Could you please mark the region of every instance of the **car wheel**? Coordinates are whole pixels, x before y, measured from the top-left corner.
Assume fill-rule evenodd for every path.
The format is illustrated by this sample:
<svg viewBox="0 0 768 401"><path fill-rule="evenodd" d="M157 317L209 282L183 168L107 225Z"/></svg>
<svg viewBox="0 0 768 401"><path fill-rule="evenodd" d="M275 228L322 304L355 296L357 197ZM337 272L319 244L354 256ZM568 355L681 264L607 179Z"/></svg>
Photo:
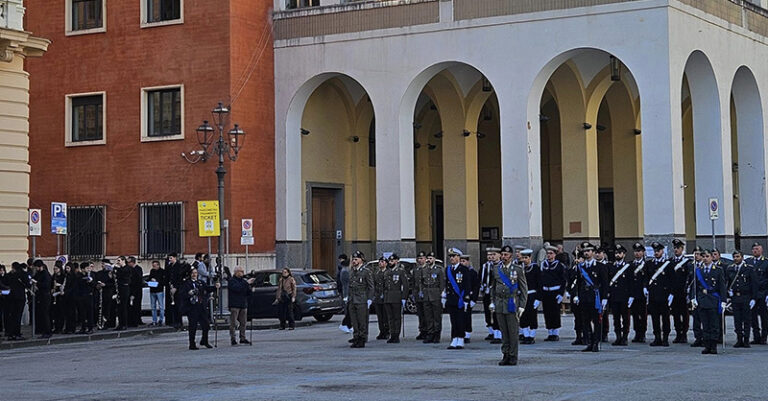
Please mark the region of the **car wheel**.
<svg viewBox="0 0 768 401"><path fill-rule="evenodd" d="M405 312L411 314L416 314L417 312L417 307L415 302L409 298L406 302L405 308Z"/></svg>
<svg viewBox="0 0 768 401"><path fill-rule="evenodd" d="M332 318L333 314L329 313L325 314L314 315L314 318L319 322L324 322L329 320Z"/></svg>

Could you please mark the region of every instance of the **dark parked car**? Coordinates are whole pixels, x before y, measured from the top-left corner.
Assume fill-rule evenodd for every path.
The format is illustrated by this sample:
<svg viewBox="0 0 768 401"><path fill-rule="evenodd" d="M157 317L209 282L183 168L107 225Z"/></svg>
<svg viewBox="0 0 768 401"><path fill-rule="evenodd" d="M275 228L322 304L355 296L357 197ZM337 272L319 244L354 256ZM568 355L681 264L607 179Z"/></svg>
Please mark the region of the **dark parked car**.
<svg viewBox="0 0 768 401"><path fill-rule="evenodd" d="M294 319L299 320L305 316L312 316L318 321L327 321L335 314L343 311L343 303L342 298L337 289L337 283L328 273L322 270L293 270L292 274L296 281L297 289L296 303L301 311L301 315L295 314ZM266 270L253 272L247 276L256 278L254 285L255 291L248 301L248 318L274 318L278 316L278 307L273 305L281 270Z"/></svg>

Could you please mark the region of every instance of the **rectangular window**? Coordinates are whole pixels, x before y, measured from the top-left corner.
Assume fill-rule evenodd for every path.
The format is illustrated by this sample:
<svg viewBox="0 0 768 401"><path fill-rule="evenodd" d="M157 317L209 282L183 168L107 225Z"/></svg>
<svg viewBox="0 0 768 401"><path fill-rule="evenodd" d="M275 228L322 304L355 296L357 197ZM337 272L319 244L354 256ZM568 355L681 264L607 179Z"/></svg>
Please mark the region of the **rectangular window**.
<svg viewBox="0 0 768 401"><path fill-rule="evenodd" d="M91 95L71 98L71 142L96 141L103 140L103 95Z"/></svg>
<svg viewBox="0 0 768 401"><path fill-rule="evenodd" d="M151 23L181 19L181 0L144 0L146 3L146 22Z"/></svg>
<svg viewBox="0 0 768 401"><path fill-rule="evenodd" d="M319 6L319 0L286 0L287 4L287 9L292 9L310 7Z"/></svg>
<svg viewBox="0 0 768 401"><path fill-rule="evenodd" d="M140 204L140 252L143 257L163 257L169 253L175 252L178 253L183 253L183 236L184 232L182 203L177 202L175 203L148 203Z"/></svg>
<svg viewBox="0 0 768 401"><path fill-rule="evenodd" d="M68 233L67 237L68 253L72 259L100 259L104 257L105 253L106 232L105 227L105 206L73 206L68 208L67 213L67 219Z"/></svg>
<svg viewBox="0 0 768 401"><path fill-rule="evenodd" d="M147 119L147 135L150 137L181 135L181 88L167 89L155 90L147 92L147 110L148 114Z"/></svg>
<svg viewBox="0 0 768 401"><path fill-rule="evenodd" d="M71 31L87 30L103 27L103 15L102 0L71 0Z"/></svg>

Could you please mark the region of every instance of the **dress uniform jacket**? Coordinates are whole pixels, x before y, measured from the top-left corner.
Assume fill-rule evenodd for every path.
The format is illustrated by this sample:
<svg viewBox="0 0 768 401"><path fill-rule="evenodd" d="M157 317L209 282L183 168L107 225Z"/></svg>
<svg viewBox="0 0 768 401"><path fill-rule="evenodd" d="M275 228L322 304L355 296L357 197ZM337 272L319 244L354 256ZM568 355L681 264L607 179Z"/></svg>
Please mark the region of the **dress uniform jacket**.
<svg viewBox="0 0 768 401"><path fill-rule="evenodd" d="M468 305L471 299L472 285L473 287L472 278L469 272L469 269L459 264L455 267L451 266L446 267L445 280L446 304L448 306L459 307L460 296L465 305ZM451 282L447 272L449 268L457 285L458 289L461 294L457 293Z"/></svg>
<svg viewBox="0 0 768 401"><path fill-rule="evenodd" d="M608 279L605 264L595 261L586 261L577 265L576 278L577 293L579 297L580 306L584 308L599 308L594 302L598 302L598 295L600 300L605 299L608 293ZM582 270L586 271L593 284L589 284L581 271Z"/></svg>
<svg viewBox="0 0 768 401"><path fill-rule="evenodd" d="M393 268L387 268L384 272L382 279L383 291L383 303L401 303L401 301L406 299L409 291L409 282L405 268L400 263Z"/></svg>
<svg viewBox="0 0 768 401"><path fill-rule="evenodd" d="M689 277L693 264L692 260L687 258L684 256L676 257L674 256L669 259L672 271L671 286L672 295L673 293L677 299L680 296L685 296Z"/></svg>
<svg viewBox="0 0 768 401"><path fill-rule="evenodd" d="M542 287L541 272L540 268L537 264L533 263L532 264L524 268L525 275L528 289L527 290L528 297L527 298L529 305L533 305L534 301L541 300Z"/></svg>
<svg viewBox="0 0 768 401"><path fill-rule="evenodd" d="M374 285L372 273L367 269L361 267L357 269L351 268L350 270L349 291L348 302L354 304L366 304L368 300L373 300L374 294Z"/></svg>
<svg viewBox="0 0 768 401"><path fill-rule="evenodd" d="M690 294L692 299L696 299L698 304L697 308L702 310L715 309L720 309L720 302L725 302L727 293L725 277L723 269L717 266L713 263L708 272L706 266L702 265L697 271L701 272L701 277L707 285L706 287L699 279L696 271L693 272L693 280L695 280L695 284L691 286L691 290ZM710 289L705 288L708 286Z"/></svg>
<svg viewBox="0 0 768 401"><path fill-rule="evenodd" d="M728 298L734 303L748 303L755 298L758 303L762 299L756 299L758 288L758 281L755 274L754 266L743 261L741 265L732 264L726 268L726 276L728 284Z"/></svg>
<svg viewBox="0 0 768 401"><path fill-rule="evenodd" d="M648 279L646 273L646 269L649 262L645 259L641 259L639 260L633 260L630 264L631 281L630 286L630 296L638 300L643 300L645 297L643 289L647 288L647 283Z"/></svg>
<svg viewBox="0 0 768 401"><path fill-rule="evenodd" d="M545 260L540 267L541 275L541 288L545 291L553 291L560 295L563 295L565 290L565 272L564 265L557 260L556 260L551 263Z"/></svg>
<svg viewBox="0 0 768 401"><path fill-rule="evenodd" d="M608 276L609 278L608 293L607 295L610 303L627 303L628 299L631 295L631 285L633 274L632 265L622 260L620 260L609 266Z"/></svg>
<svg viewBox="0 0 768 401"><path fill-rule="evenodd" d="M673 268L672 263L667 260L661 259L650 259L646 264L646 271L648 294L650 302L662 302L666 303L669 295L672 294L673 280Z"/></svg>
<svg viewBox="0 0 768 401"><path fill-rule="evenodd" d="M419 271L419 277L416 284L418 293L424 302L439 302L441 299L441 295L445 290L446 283L445 270L442 265L436 264L426 265Z"/></svg>
<svg viewBox="0 0 768 401"><path fill-rule="evenodd" d="M508 301L512 296L517 311L524 309L527 304L528 296L528 286L525 274L522 267L516 264L512 263L505 265L501 263L493 270L493 284L491 290L491 295L494 302L496 313L508 314L517 312L508 310ZM499 275L502 274L509 278L511 285L517 283L518 287L514 293L510 293L510 290Z"/></svg>
<svg viewBox="0 0 768 401"><path fill-rule="evenodd" d="M385 279L388 273L389 268L381 269L377 266L375 269L373 276L374 284L374 297L373 301L376 305L384 302Z"/></svg>
<svg viewBox="0 0 768 401"><path fill-rule="evenodd" d="M757 281L757 292L754 296L759 300L764 300L768 292L768 258L762 256L758 258L753 257L746 260L746 262L754 267L754 271L755 277Z"/></svg>

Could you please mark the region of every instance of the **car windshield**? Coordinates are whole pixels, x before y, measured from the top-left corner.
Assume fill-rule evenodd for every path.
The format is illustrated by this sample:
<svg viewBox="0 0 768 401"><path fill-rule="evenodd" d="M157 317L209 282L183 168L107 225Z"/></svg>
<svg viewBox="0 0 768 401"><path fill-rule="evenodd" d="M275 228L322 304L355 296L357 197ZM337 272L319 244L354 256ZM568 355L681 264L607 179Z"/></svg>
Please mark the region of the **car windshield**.
<svg viewBox="0 0 768 401"><path fill-rule="evenodd" d="M320 284L329 283L335 281L327 273L321 272L315 272L309 273L304 275L304 281L308 283L316 284Z"/></svg>

